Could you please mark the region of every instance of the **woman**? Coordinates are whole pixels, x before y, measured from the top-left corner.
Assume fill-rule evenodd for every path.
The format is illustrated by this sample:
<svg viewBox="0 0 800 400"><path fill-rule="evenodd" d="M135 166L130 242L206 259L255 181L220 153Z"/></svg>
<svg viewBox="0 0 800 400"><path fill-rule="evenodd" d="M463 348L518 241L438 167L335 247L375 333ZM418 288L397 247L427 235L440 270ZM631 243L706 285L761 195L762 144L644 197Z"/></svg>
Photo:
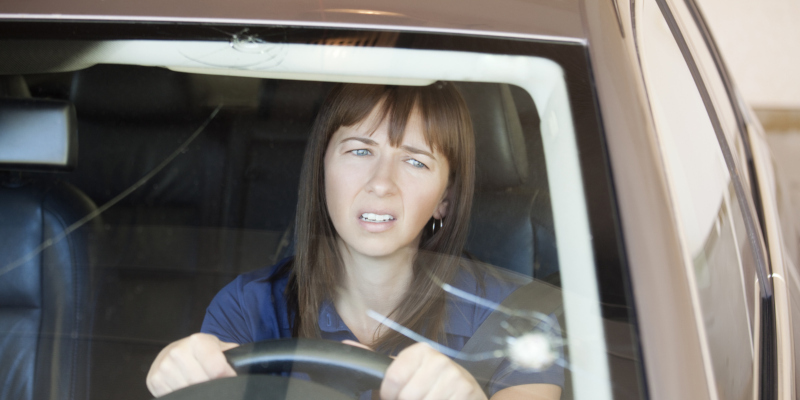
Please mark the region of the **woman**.
<svg viewBox="0 0 800 400"><path fill-rule="evenodd" d="M201 332L168 345L154 361L147 379L148 388L157 396L209 379L236 375L221 353L242 343L285 337L303 337L339 340L396 356L387 372L380 390L381 399L486 399L483 389L465 369L427 345L413 342L366 315L370 309L449 347L460 349L491 310L464 308L448 300L436 282L451 282L453 286L500 301L511 291L461 258L466 237L474 184L474 141L469 113L462 98L451 84L439 82L426 87L407 87L343 84L333 89L316 120L304 159L296 221L296 256L270 268L242 275L220 292L208 308ZM493 399L534 398L559 398L563 376L558 368L538 375L506 370L490 390Z"/></svg>

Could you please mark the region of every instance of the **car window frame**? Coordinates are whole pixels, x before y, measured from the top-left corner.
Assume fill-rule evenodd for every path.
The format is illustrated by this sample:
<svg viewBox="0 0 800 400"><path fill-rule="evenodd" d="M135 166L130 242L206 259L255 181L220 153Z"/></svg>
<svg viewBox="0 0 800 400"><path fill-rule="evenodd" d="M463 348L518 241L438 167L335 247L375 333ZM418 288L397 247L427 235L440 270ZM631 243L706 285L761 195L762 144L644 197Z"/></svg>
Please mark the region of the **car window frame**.
<svg viewBox="0 0 800 400"><path fill-rule="evenodd" d="M763 212L759 213L753 193L744 190L742 177L727 139L714 103L695 59L670 5L667 0L655 0L661 11L691 73L706 109L728 169L742 211L749 240L754 252L760 290L759 308L756 313L760 318L757 331L759 340L755 348L758 357L757 374L758 395L760 399L774 399L778 389L777 375L777 335L774 288L771 278L770 260L764 233ZM743 140L748 158L748 170L743 172L749 175L753 183L753 191L757 191L758 180L754 170L750 170L752 155L749 140ZM711 53L727 91L729 100L732 92L730 79L725 79L720 72L721 57L709 48ZM738 123L741 112L739 101L731 104ZM714 40L707 35L708 30L698 26L706 41L706 46ZM741 130L741 125L737 123L740 135L747 136ZM698 23L696 19L687 23Z"/></svg>
<svg viewBox="0 0 800 400"><path fill-rule="evenodd" d="M693 19L715 64L717 72L722 81L735 116L738 132L744 145L747 172L751 182L751 190L753 203L758 216L763 237L765 241L765 246L769 249L769 239L764 218L763 201L759 187L759 177L756 169L751 142L748 132L748 124L746 115L743 109L745 105L743 98L734 85L731 75L715 41L704 14L695 0L684 0L689 12Z"/></svg>
<svg viewBox="0 0 800 400"><path fill-rule="evenodd" d="M570 106L573 110L572 120L575 126L577 145L581 154L580 165L583 186L586 194L590 232L592 237L604 239L591 241L598 273L601 265L606 272L613 271L605 278L611 281L616 275L624 289L620 295L626 299L633 336L633 346L638 350L638 340L635 308L629 282L629 275L614 190L609 159L594 86L592 82L592 73L585 44L570 42L547 42L532 40L519 40L511 38L494 38L438 35L434 34L401 32L404 40L396 46L401 48L464 51L501 54L534 55L549 58L557 63L564 69ZM75 30L73 36L91 37L91 29L104 31L121 39L137 37L136 27L130 26L118 33L114 32L115 23L97 23L95 27ZM23 30L35 35L44 36L53 34L30 27ZM644 377L642 361L637 357L638 370ZM181 28L165 25L164 31L178 30ZM644 381L639 381L640 387L644 390ZM531 46L535 47L535 52L531 54ZM626 371L617 371L620 375ZM497 47L497 43L505 44ZM10 24L0 24L6 27Z"/></svg>

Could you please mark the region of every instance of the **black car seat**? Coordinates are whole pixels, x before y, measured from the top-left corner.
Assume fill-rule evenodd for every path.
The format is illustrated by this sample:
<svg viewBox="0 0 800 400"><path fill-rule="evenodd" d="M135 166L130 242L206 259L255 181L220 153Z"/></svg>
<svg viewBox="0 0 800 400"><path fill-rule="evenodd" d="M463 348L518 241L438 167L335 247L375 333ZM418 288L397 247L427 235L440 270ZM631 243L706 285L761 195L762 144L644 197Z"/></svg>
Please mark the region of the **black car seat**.
<svg viewBox="0 0 800 400"><path fill-rule="evenodd" d="M239 224L243 227L241 261L238 266L242 272L272 264L294 253L293 229L301 167L306 144L314 121L323 101L334 84L326 82L279 80L264 80L261 85L258 113L238 119L235 130L247 138L246 153L242 158L246 160L242 207Z"/></svg>
<svg viewBox="0 0 800 400"><path fill-rule="evenodd" d="M28 90L20 77L1 77L0 86L4 97L0 97L0 380L0 399L85 399L88 376L86 357L90 349L86 338L91 325L91 292L90 273L92 260L88 247L98 220L91 220L82 225L78 222L96 210L94 203L82 192L60 179L63 174L57 171L74 167L77 152L74 108L67 102L25 98Z"/></svg>
<svg viewBox="0 0 800 400"><path fill-rule="evenodd" d="M226 179L229 119L224 108L186 149L149 180L104 212L101 238L94 244L97 256L95 318L92 334L93 348L91 358L93 399L120 398L147 398L149 394L144 383L148 368L160 350L168 343L198 331L208 304L219 289L234 277L229 256L234 253L233 235L224 225L230 181ZM76 108L80 132L81 162L68 179L83 190L99 205L111 201L158 167L202 125L215 107L198 105L190 76L159 68L118 65L100 65L74 73L70 97Z"/></svg>
<svg viewBox="0 0 800 400"><path fill-rule="evenodd" d="M482 261L535 278L551 280L557 274L558 268L549 199L549 193L537 111L531 97L520 88L502 84L478 83L459 83L457 85L471 112L476 144L476 185L470 230L466 250Z"/></svg>

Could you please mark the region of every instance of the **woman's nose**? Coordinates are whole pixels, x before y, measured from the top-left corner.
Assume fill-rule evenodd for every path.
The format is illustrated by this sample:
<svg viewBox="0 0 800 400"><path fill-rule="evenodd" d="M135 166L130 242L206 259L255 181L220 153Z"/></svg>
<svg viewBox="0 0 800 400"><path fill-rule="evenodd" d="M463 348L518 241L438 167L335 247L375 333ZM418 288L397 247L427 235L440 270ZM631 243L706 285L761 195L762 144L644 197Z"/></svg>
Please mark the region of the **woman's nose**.
<svg viewBox="0 0 800 400"><path fill-rule="evenodd" d="M372 193L380 197L388 196L396 193L397 189L395 178L396 168L395 163L392 157L379 157L373 165L370 178L366 187L367 192Z"/></svg>

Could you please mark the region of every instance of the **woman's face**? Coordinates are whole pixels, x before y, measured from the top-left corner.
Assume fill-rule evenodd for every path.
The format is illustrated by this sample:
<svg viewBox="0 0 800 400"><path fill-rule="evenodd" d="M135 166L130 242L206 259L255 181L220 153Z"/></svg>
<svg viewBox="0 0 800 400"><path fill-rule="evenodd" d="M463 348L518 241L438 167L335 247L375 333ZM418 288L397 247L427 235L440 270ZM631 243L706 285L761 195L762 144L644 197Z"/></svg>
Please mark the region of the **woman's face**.
<svg viewBox="0 0 800 400"><path fill-rule="evenodd" d="M359 124L349 127L342 127L333 134L326 151L324 163L325 173L325 187L328 211L337 233L349 251L372 257L390 256L404 249L417 250L421 233L432 216L438 220L446 215L449 166L444 155L431 149L424 141L421 116L416 111L410 116L402 142L397 148L389 144L388 117L371 133L378 115L375 108L369 117Z"/></svg>

